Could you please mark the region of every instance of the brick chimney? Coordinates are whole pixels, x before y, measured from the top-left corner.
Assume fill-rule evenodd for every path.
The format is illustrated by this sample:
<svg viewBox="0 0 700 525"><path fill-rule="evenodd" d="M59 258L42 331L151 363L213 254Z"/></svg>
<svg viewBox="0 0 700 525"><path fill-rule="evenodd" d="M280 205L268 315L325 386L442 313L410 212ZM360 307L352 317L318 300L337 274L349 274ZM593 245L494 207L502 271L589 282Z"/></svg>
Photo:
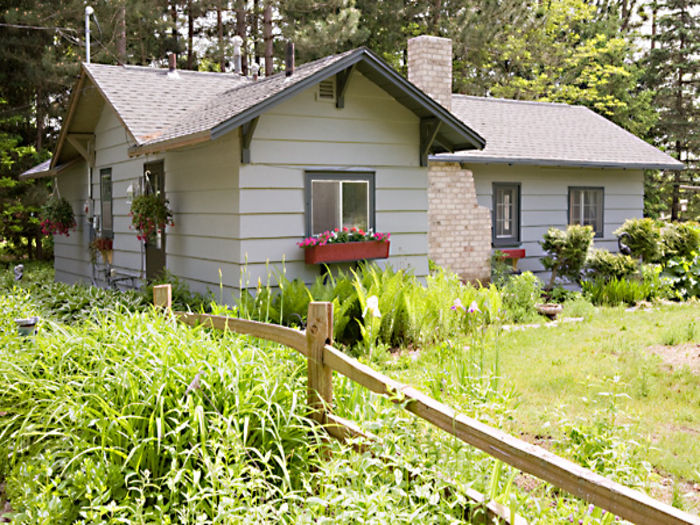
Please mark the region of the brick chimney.
<svg viewBox="0 0 700 525"><path fill-rule="evenodd" d="M452 41L446 38L424 35L408 39L408 80L413 83L449 110L451 110L452 88Z"/></svg>

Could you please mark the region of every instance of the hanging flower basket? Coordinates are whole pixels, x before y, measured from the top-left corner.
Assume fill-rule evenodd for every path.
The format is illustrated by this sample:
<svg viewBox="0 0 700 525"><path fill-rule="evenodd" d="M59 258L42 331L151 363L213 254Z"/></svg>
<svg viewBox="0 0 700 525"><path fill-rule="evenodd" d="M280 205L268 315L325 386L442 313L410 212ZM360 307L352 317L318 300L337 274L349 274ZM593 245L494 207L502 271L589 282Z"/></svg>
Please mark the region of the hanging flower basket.
<svg viewBox="0 0 700 525"><path fill-rule="evenodd" d="M96 237L90 244L90 257L92 262L96 263L96 254L99 252L104 262L111 265L113 261L113 241L111 238L101 237Z"/></svg>
<svg viewBox="0 0 700 525"><path fill-rule="evenodd" d="M363 230L355 228L345 228L325 232L305 239L296 244L305 249L305 263L310 264L332 263L374 259L388 258L390 248L389 233L364 232Z"/></svg>
<svg viewBox="0 0 700 525"><path fill-rule="evenodd" d="M76 222L72 207L67 200L56 195L51 195L42 208L40 213L41 221L41 230L44 235L62 235L69 236L69 231L76 227Z"/></svg>
<svg viewBox="0 0 700 525"><path fill-rule="evenodd" d="M168 206L168 201L162 199L156 195L150 194L136 196L132 202L130 214L132 218L132 227L138 231L137 238L145 242L151 241L155 239L158 233L162 233L167 225L173 226L172 213Z"/></svg>

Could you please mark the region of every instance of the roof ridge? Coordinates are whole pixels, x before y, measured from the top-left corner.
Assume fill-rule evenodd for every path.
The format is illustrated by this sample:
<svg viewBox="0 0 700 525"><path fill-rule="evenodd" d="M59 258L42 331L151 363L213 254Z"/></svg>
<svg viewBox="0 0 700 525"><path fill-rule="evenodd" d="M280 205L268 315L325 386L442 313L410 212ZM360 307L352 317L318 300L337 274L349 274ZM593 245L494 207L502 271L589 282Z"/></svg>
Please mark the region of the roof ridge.
<svg viewBox="0 0 700 525"><path fill-rule="evenodd" d="M510 103L517 104L525 104L543 106L550 106L568 108L586 108L578 104L569 104L560 102L538 101L534 101L504 98L500 97L467 95L453 92L452 97L457 97L475 100L480 100L488 102Z"/></svg>
<svg viewBox="0 0 700 525"><path fill-rule="evenodd" d="M230 94L243 88L251 86L259 86L277 79L286 74L286 71L280 71L269 76L264 77L246 84L231 87L218 95ZM301 70L302 71L316 65L320 62L327 61L343 56L351 54L360 50L365 49L365 46L361 46L344 52L322 57L295 67L295 73ZM294 73L288 78L293 79L294 77Z"/></svg>
<svg viewBox="0 0 700 525"><path fill-rule="evenodd" d="M135 70L142 70L147 72L164 73L169 71L167 67L160 67L131 64L106 64L91 62L92 63L81 62L85 67L90 68L95 66L109 68L119 68L122 70L126 70L130 69ZM177 73L181 74L197 76L208 76L224 78L238 78L242 80L247 80L247 77L231 72L203 71L182 69L176 69Z"/></svg>

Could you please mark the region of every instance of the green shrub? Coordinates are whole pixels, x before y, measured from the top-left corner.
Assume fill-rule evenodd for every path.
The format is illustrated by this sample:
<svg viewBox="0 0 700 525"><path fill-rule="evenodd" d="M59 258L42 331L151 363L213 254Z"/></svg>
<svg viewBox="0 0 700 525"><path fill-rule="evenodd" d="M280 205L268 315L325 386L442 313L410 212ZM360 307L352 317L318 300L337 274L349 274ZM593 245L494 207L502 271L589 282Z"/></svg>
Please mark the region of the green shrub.
<svg viewBox="0 0 700 525"><path fill-rule="evenodd" d="M686 258L691 258L694 253L700 252L700 224L696 223L669 223L662 228L661 235L664 256L665 260L675 257Z"/></svg>
<svg viewBox="0 0 700 525"><path fill-rule="evenodd" d="M661 274L661 278L667 281L671 287L673 296L678 299L685 300L694 297L700 297L700 253L688 258L674 257L668 260Z"/></svg>
<svg viewBox="0 0 700 525"><path fill-rule="evenodd" d="M612 279L598 279L591 281L586 281L582 282L582 289L584 294L594 305L615 306L622 304L633 305L640 301L653 299L652 289L649 284L642 281L612 278Z"/></svg>
<svg viewBox="0 0 700 525"><path fill-rule="evenodd" d="M548 288L553 288L556 278L561 277L568 278L575 282L579 282L594 235L594 230L590 226L570 225L565 232L552 227L547 231L541 244L547 255L541 259L543 266L552 273Z"/></svg>
<svg viewBox="0 0 700 525"><path fill-rule="evenodd" d="M619 236L627 234L623 242L631 249L633 257L640 257L645 262L653 262L658 261L662 254L660 229L653 219L647 218L629 219L618 229L614 233Z"/></svg>
<svg viewBox="0 0 700 525"><path fill-rule="evenodd" d="M510 278L502 289L503 301L504 320L510 322L529 322L535 320L538 316L535 305L540 302L541 296L541 285L539 280L535 275L530 272L525 272L520 275L516 276Z"/></svg>
<svg viewBox="0 0 700 525"><path fill-rule="evenodd" d="M605 250L594 249L590 252L586 262L586 266L595 280L599 278L608 280L612 278L621 279L625 279L629 277L637 271L637 263L633 258L627 255L617 253L615 254Z"/></svg>
<svg viewBox="0 0 700 525"><path fill-rule="evenodd" d="M505 253L497 249L491 256L491 282L500 287L504 285L513 274L513 265L506 261Z"/></svg>

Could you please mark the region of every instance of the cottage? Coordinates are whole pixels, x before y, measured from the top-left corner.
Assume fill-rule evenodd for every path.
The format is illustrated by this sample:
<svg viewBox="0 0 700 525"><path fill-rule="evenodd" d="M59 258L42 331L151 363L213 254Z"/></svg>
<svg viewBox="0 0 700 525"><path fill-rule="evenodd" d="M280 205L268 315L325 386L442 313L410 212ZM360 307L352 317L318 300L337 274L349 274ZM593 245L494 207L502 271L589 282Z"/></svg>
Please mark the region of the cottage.
<svg viewBox="0 0 700 525"><path fill-rule="evenodd" d="M165 268L200 292L225 287L226 297L243 287L266 281L268 272L285 270L288 277L310 281L319 274L319 266L304 263L304 251L295 244L304 236L348 224L392 233L389 263L396 268L411 268L419 277L428 274L428 180L427 155L483 147L484 141L478 134L366 49L358 49L296 67L290 62L286 71L258 81L238 75L184 71L146 67L84 64L51 163L26 172L27 177L56 176L60 194L71 202L78 215L78 232L68 237L55 237L55 279L68 282L116 278L125 287L156 276ZM174 215L174 225L155 241L144 245L130 228L130 201L138 191L151 191L168 199ZM88 246L95 236L113 238L113 260L107 276L90 259Z"/></svg>
<svg viewBox="0 0 700 525"><path fill-rule="evenodd" d="M494 248L524 256L517 268L543 274L540 240L550 226L565 229L568 224L590 224L595 231L595 245L617 252L617 239L613 232L628 218L642 217L644 191L643 170L677 170L685 168L683 164L585 107L562 104L532 102L468 96L452 93L452 45L449 39L421 35L408 42L408 79L436 99L486 140L485 148L434 155L429 159L429 254L434 261L453 270L467 280L486 280L490 278L490 257Z"/></svg>
<svg viewBox="0 0 700 525"><path fill-rule="evenodd" d="M169 69L84 64L52 160L24 173L25 177L55 176L61 195L70 200L77 215L77 233L55 239L55 279L68 282L117 280L122 286L135 286L167 269L199 292L224 287L227 297L277 271L309 281L319 274L318 266L304 263L304 251L295 244L303 237L329 228L355 225L392 233L390 257L380 263L413 270L419 278L428 274L428 256L470 280L488 280L492 248L520 248L526 251L520 268L540 271L538 242L547 227L579 222L595 227L598 245L615 248L613 230L627 218L643 214L643 169L679 169L682 164L583 107L462 96L451 93L451 42L445 39L424 36L409 40L409 82L364 47L295 67L291 59L285 71L259 81L236 74L178 71L172 59ZM175 225L145 245L130 228L130 201L140 192L152 192L169 201ZM96 236L112 239L113 259L108 267L90 262L89 245Z"/></svg>

